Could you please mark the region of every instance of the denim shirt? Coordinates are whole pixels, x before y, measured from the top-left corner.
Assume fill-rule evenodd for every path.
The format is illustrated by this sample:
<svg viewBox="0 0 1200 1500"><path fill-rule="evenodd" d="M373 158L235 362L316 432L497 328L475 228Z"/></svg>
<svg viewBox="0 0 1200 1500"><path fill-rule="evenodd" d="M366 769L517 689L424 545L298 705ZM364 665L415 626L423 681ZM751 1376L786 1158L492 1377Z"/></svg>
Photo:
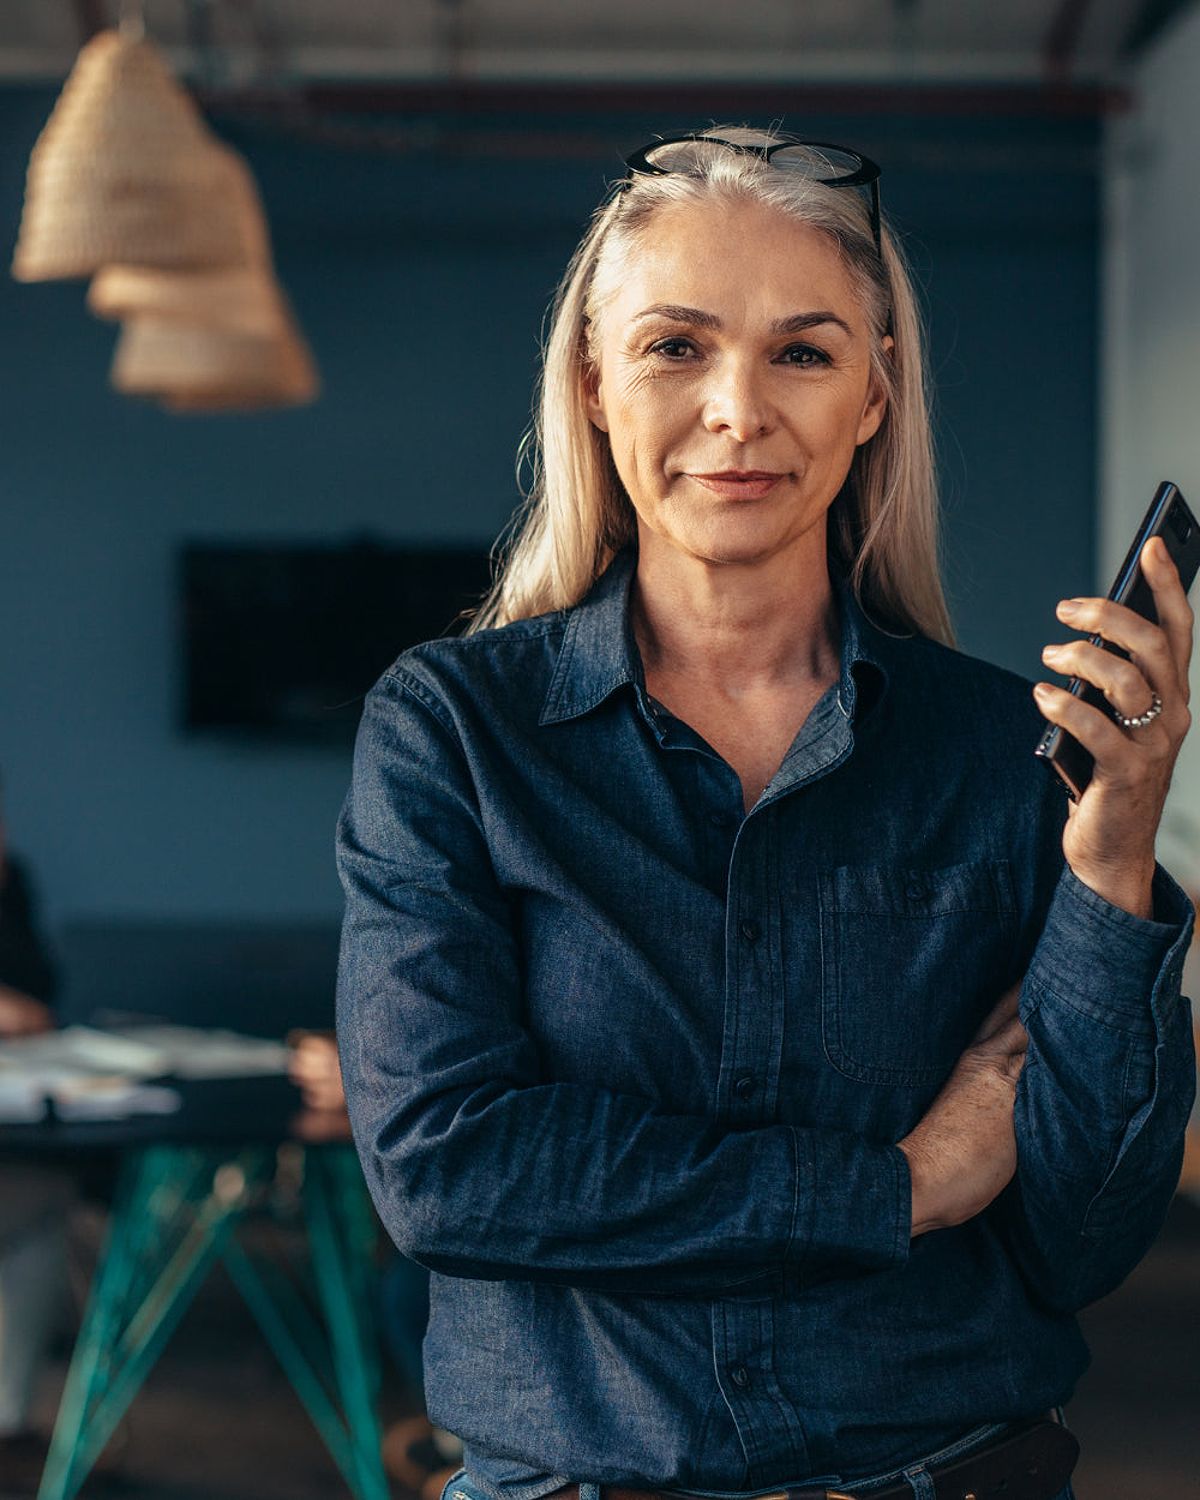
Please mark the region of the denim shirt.
<svg viewBox="0 0 1200 1500"><path fill-rule="evenodd" d="M831 574L840 625L840 680L817 702L749 815L736 773L697 733L649 698L627 608L638 552L629 544L576 607L404 651L367 697L336 844L346 903L338 991L339 1045L354 1136L375 1205L398 1248L432 1272L424 1357L429 1417L465 1440L464 1466L492 1495L531 1500L569 1481L732 1491L882 1470L944 1445L983 1423L1015 1421L1067 1400L1090 1357L1073 1313L1118 1285L1150 1247L1178 1178L1196 1079L1189 1004L1179 985L1195 911L1176 881L1156 866L1153 920L1118 909L1076 877L1062 857L1066 793L1033 751L1043 726L1026 678L923 637L890 634L868 619L841 575ZM898 1142L922 1119L988 1010L1023 975L1019 1010L1030 1039L1015 1101L1018 1173L990 1207L961 1225L911 1237L911 1180Z"/></svg>

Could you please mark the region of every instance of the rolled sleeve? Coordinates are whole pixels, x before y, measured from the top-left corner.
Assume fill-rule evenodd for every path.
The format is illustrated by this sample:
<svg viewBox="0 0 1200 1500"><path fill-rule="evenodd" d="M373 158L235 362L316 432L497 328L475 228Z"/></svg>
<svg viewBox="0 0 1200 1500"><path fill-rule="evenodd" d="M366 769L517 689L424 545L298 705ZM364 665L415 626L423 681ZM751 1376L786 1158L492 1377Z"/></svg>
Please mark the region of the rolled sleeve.
<svg viewBox="0 0 1200 1500"><path fill-rule="evenodd" d="M1195 1062L1190 1003L1180 990L1183 964L1194 929L1195 909L1185 892L1160 865L1153 876L1153 918L1141 918L1105 900L1064 864L1021 992L1020 1012L1030 1038L1013 1111L1018 1160L1017 1174L996 1207L1034 1294L1058 1311L1077 1311L1115 1288L1142 1258L1160 1228L1179 1176L1186 1125L1195 1095Z"/></svg>
<svg viewBox="0 0 1200 1500"><path fill-rule="evenodd" d="M1154 917L1147 920L1116 906L1078 878L1068 864L1064 864L1027 977L1027 989L1038 1003L1061 1001L1103 1024L1137 1035L1154 1036L1179 1000L1183 965L1193 932L1195 913L1191 900L1164 868L1156 863L1152 887Z"/></svg>
<svg viewBox="0 0 1200 1500"><path fill-rule="evenodd" d="M797 1267L830 1268L849 1261L862 1268L887 1269L903 1263L909 1256L912 1220L912 1187L907 1157L897 1145L874 1144L850 1133L797 1128L797 1229L788 1256Z"/></svg>

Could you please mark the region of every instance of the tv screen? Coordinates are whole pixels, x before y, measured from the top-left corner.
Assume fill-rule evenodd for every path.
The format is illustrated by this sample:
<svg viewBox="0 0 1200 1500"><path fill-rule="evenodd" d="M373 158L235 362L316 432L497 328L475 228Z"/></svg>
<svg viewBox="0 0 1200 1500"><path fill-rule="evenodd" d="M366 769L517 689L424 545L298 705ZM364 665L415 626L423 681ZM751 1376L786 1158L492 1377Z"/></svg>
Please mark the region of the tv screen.
<svg viewBox="0 0 1200 1500"><path fill-rule="evenodd" d="M402 650L425 640L460 632L467 622L459 613L477 606L490 583L489 546L398 546L371 542L343 545L186 543L180 552L184 663L183 722L187 731L219 731L302 742L344 745L353 740L365 693Z"/></svg>

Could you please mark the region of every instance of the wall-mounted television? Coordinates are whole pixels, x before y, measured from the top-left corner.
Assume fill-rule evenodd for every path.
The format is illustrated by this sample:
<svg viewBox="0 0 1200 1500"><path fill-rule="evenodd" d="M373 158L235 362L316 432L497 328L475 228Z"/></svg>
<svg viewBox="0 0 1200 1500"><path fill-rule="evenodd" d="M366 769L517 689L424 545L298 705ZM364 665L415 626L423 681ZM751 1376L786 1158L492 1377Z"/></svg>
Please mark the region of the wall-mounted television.
<svg viewBox="0 0 1200 1500"><path fill-rule="evenodd" d="M179 556L182 653L182 721L185 731L344 746L352 741L366 692L403 649L426 640L460 632L467 622L461 613L477 606L490 583L489 545L409 545L364 540L342 545L265 542L185 542Z"/></svg>

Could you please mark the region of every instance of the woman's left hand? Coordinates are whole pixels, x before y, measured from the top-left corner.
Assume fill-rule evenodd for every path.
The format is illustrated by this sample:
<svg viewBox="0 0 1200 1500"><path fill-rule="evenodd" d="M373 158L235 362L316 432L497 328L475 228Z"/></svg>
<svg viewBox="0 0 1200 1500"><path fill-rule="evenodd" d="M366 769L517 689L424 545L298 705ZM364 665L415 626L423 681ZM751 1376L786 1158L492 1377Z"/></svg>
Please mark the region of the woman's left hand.
<svg viewBox="0 0 1200 1500"><path fill-rule="evenodd" d="M1194 617L1174 563L1162 539L1154 538L1141 549L1142 570L1153 593L1160 624L1153 624L1129 608L1104 598L1090 597L1059 603L1057 617L1073 628L1101 636L1131 652L1128 661L1083 639L1045 648L1042 659L1058 673L1083 678L1103 691L1110 704L1126 718L1145 713L1155 692L1162 699L1162 710L1147 726L1125 729L1111 716L1058 687L1039 682L1033 691L1042 715L1071 733L1095 758L1093 777L1078 800L1070 802L1063 837L1064 855L1076 876L1114 904L1148 919L1153 913L1151 886L1155 865L1155 839L1175 762L1191 722L1188 700Z"/></svg>

